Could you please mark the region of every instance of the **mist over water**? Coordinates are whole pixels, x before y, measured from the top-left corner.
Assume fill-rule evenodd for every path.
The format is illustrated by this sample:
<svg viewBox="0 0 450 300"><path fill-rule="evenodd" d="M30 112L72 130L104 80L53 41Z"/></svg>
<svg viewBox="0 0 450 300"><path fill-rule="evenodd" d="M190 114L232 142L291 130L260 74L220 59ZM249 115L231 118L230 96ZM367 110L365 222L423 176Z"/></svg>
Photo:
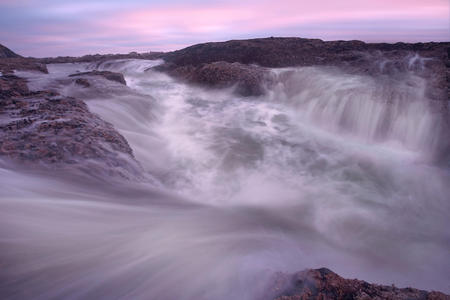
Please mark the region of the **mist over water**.
<svg viewBox="0 0 450 300"><path fill-rule="evenodd" d="M100 64L69 64L49 65L49 75L18 72L28 78L30 89L51 89L85 100L91 110L113 125L129 142L148 179L137 182L109 179L103 181L12 168L6 164L0 170L0 264L0 290L11 299L160 299L263 299L271 276L278 271L289 272L325 266L343 276L384 284L450 291L450 223L450 170L433 160L442 143L442 121L440 115L429 107L425 94L425 80L413 72L421 60L413 55L403 76L374 76L349 74L333 68L317 67L273 69L276 83L265 96L244 98L235 95L232 89L210 90L185 84L150 69L161 61L125 60L111 61ZM91 88L77 87L66 75L96 68L124 73L127 87L98 77L90 77Z"/></svg>

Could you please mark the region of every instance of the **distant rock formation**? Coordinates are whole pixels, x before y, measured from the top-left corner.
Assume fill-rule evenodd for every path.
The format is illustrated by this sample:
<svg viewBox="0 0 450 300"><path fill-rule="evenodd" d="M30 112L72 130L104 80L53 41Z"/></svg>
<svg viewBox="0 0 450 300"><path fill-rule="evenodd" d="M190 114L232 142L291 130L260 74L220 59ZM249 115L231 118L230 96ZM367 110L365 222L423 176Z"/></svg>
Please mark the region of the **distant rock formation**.
<svg viewBox="0 0 450 300"><path fill-rule="evenodd" d="M21 56L17 54L8 48L0 44L0 58L20 58Z"/></svg>
<svg viewBox="0 0 450 300"><path fill-rule="evenodd" d="M439 292L429 292L412 288L399 288L392 286L387 286L372 284L356 279L345 279L330 270L325 268L319 269L310 269L290 275L279 273L275 278L274 283L269 294L275 294L275 300L345 300L349 299L358 300L367 300L371 299L380 300L388 299L393 300L450 300L450 296Z"/></svg>
<svg viewBox="0 0 450 300"><path fill-rule="evenodd" d="M105 54L85 55L80 57L62 56L56 57L38 58L37 60L41 63L47 64L58 63L69 63L92 62L99 62L99 63L110 60L125 59L145 59L152 60L162 58L164 54L163 52L154 52L140 53L133 52L126 54Z"/></svg>
<svg viewBox="0 0 450 300"><path fill-rule="evenodd" d="M124 78L123 74L115 72L105 71L101 71L93 70L95 71L83 72L77 73L69 75L69 77L88 76L100 76L108 80L120 83L121 84L126 85L126 82ZM81 84L80 81L79 80L78 84ZM86 85L86 83L84 83L81 85Z"/></svg>

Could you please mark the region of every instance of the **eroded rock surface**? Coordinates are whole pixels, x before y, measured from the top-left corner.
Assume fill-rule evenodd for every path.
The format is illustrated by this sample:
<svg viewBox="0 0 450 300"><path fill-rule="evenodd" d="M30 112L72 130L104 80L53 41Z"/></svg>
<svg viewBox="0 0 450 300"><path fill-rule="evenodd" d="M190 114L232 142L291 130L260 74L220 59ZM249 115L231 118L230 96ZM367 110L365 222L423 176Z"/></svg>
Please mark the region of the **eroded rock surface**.
<svg viewBox="0 0 450 300"><path fill-rule="evenodd" d="M449 52L450 43L418 43L414 44L400 43L393 44L379 43L372 44L359 41L332 41L326 42L319 39L285 38L266 38L264 39L234 40L225 42L205 43L192 46L176 51L164 54L165 64L156 68L172 74L185 74L187 70L195 75L181 77L195 82L202 72L202 66L218 62L238 63L246 65L255 64L264 67L323 66L336 66L348 72L375 75L385 74L391 76L403 73L410 70L417 71L419 75L431 79L426 93L434 100L448 100L449 94L450 71ZM205 86L210 83L204 81Z"/></svg>
<svg viewBox="0 0 450 300"><path fill-rule="evenodd" d="M245 96L256 96L264 94L265 89L265 85L270 84L273 80L270 71L265 68L251 65L246 65L238 63L232 63L222 61L212 63L202 64L198 66L184 66L172 69L169 66L168 70L169 74L173 76L187 81L193 83L215 88L225 88L235 86L236 93ZM166 66L162 66L161 70L165 70Z"/></svg>
<svg viewBox="0 0 450 300"><path fill-rule="evenodd" d="M387 286L367 283L367 282L355 279L345 279L325 268L313 269L303 271L292 275L282 274L277 274L272 291L276 295L275 300L344 300L349 299L360 300L373 299L380 300L384 299L397 300L449 300L450 296L439 292L429 292L412 288L398 288L394 286Z"/></svg>
<svg viewBox="0 0 450 300"><path fill-rule="evenodd" d="M126 86L126 82L124 78L123 74L114 72L106 71L101 71L93 70L95 71L83 72L77 73L69 75L69 77L88 76L100 76L108 80L120 83ZM79 81L78 84L82 84ZM85 83L81 85L86 85Z"/></svg>
<svg viewBox="0 0 450 300"><path fill-rule="evenodd" d="M107 175L124 178L136 178L140 176L140 166L135 160L131 149L124 137L115 130L112 125L104 121L90 111L83 101L75 98L65 97L53 92L46 91L30 92L24 79L12 75L0 76L0 156L8 157L12 161L31 166L39 166L54 169L75 169L95 175Z"/></svg>

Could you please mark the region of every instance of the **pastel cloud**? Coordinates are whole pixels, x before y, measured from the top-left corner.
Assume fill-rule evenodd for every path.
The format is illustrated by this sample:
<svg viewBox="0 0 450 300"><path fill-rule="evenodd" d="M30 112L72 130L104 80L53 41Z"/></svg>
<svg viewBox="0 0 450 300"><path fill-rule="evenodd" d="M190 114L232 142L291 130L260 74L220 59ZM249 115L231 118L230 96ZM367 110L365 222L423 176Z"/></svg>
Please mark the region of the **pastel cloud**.
<svg viewBox="0 0 450 300"><path fill-rule="evenodd" d="M361 39L367 41L444 41L449 39L449 4L447 0L410 1L400 0L393 1L381 0L348 0L344 1L324 0L318 1L288 0L210 1L206 2L173 0L165 1L99 1L80 0L76 2L64 0L3 0L0 4L0 33L2 37L0 42L26 55L44 56L55 55L79 55L84 53L162 50L171 50L199 42L266 36L297 36L327 39Z"/></svg>

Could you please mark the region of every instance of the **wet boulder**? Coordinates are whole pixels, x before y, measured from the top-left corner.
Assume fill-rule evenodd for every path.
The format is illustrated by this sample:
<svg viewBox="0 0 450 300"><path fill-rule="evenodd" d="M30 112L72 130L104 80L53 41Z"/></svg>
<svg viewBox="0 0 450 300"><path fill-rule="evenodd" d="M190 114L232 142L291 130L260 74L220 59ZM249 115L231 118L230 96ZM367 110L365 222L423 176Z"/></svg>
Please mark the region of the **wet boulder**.
<svg viewBox="0 0 450 300"><path fill-rule="evenodd" d="M83 72L77 73L69 75L69 77L88 76L100 76L110 81L112 81L117 82L121 84L126 85L126 82L124 77L123 74L115 72L93 70L95 71Z"/></svg>
<svg viewBox="0 0 450 300"><path fill-rule="evenodd" d="M75 84L79 85L83 87L87 88L91 86L88 80L84 78L78 78L75 80Z"/></svg>
<svg viewBox="0 0 450 300"><path fill-rule="evenodd" d="M380 300L384 299L401 300L407 299L414 300L449 300L450 296L439 292L431 292L410 288L398 288L394 286L387 286L368 283L364 281L355 279L345 279L330 270L325 268L319 269L309 269L291 275L279 273L274 277L273 283L268 294L272 294L276 300L336 300L353 299L357 300L372 299Z"/></svg>
<svg viewBox="0 0 450 300"><path fill-rule="evenodd" d="M239 63L231 63L222 61L205 64L202 64L198 66L184 66L171 68L170 65L160 67L159 70L165 71L174 77L182 79L190 83L199 84L199 85L214 88L224 88L235 87L235 92L242 96L258 96L265 93L265 87L272 82L272 77L271 73L268 69L252 65L246 65Z"/></svg>
<svg viewBox="0 0 450 300"><path fill-rule="evenodd" d="M124 137L109 123L89 111L88 107L82 100L70 97L63 96L53 92L43 91L31 92L27 90L23 79L11 76L7 82L9 90L0 94L0 156L29 167L42 167L54 170L62 170L84 174L91 174L100 178L141 178L141 167L135 159L132 150ZM0 82L2 89L5 85L3 75Z"/></svg>

